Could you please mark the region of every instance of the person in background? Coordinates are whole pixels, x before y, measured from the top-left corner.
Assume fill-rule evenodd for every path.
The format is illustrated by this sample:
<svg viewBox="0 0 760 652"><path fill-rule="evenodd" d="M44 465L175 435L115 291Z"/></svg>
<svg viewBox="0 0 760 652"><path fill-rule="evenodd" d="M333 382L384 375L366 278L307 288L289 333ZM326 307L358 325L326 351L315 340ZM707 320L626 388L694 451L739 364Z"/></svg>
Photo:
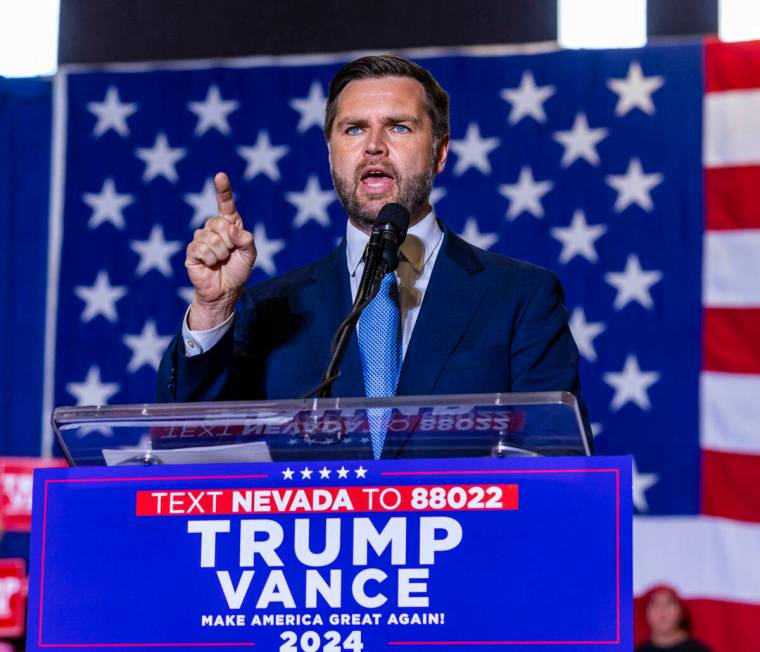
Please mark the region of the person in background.
<svg viewBox="0 0 760 652"><path fill-rule="evenodd" d="M648 629L648 640L636 648L636 652L656 652L661 651L684 652L711 652L709 648L690 637L691 624L687 608L674 589L667 586L661 585L652 588L643 597L646 625Z"/></svg>

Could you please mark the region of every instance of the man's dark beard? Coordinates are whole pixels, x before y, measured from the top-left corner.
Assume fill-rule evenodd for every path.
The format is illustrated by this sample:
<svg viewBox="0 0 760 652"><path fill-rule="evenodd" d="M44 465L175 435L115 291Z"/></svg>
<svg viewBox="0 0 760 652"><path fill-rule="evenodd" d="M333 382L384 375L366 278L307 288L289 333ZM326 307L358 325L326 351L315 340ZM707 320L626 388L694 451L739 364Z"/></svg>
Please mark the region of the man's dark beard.
<svg viewBox="0 0 760 652"><path fill-rule="evenodd" d="M353 183L338 177L332 169L331 171L334 186L339 199L351 221L368 227L373 224L380 209L385 203L398 202L410 211L412 218L427 204L432 189L434 176L432 167L422 173L401 181L394 169L394 179L400 190L397 198L392 197L375 207L362 205L358 196L358 191L362 172L357 172Z"/></svg>

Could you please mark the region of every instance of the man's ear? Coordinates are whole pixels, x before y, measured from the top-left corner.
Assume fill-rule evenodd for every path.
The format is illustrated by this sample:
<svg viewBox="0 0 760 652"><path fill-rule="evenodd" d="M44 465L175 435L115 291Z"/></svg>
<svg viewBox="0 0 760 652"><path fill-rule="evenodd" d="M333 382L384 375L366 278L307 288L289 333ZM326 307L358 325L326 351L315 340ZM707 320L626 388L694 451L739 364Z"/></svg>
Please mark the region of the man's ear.
<svg viewBox="0 0 760 652"><path fill-rule="evenodd" d="M434 170L436 175L440 173L444 170L447 159L450 139L448 133L441 141L437 149Z"/></svg>

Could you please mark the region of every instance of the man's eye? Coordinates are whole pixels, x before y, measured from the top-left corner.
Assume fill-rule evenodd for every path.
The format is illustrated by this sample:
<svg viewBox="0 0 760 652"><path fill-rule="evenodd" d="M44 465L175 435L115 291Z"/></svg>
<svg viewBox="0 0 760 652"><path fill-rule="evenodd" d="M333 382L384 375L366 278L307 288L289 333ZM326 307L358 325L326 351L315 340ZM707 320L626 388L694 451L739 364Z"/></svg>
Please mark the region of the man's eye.
<svg viewBox="0 0 760 652"><path fill-rule="evenodd" d="M393 131L397 133L406 133L410 132L410 130L407 126L399 124L393 126Z"/></svg>
<svg viewBox="0 0 760 652"><path fill-rule="evenodd" d="M346 134L351 135L357 135L361 132L361 128L356 126L353 126L346 129Z"/></svg>

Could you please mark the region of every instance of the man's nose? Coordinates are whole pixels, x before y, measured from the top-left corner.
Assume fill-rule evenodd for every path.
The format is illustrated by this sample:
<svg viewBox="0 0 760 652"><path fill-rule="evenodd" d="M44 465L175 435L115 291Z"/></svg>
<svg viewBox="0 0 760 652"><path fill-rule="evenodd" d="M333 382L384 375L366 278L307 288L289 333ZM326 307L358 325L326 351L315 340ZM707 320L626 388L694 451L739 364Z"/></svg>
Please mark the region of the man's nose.
<svg viewBox="0 0 760 652"><path fill-rule="evenodd" d="M368 156L378 156L386 154L388 150L385 134L383 129L370 129L367 133L367 140L365 144L365 154Z"/></svg>

